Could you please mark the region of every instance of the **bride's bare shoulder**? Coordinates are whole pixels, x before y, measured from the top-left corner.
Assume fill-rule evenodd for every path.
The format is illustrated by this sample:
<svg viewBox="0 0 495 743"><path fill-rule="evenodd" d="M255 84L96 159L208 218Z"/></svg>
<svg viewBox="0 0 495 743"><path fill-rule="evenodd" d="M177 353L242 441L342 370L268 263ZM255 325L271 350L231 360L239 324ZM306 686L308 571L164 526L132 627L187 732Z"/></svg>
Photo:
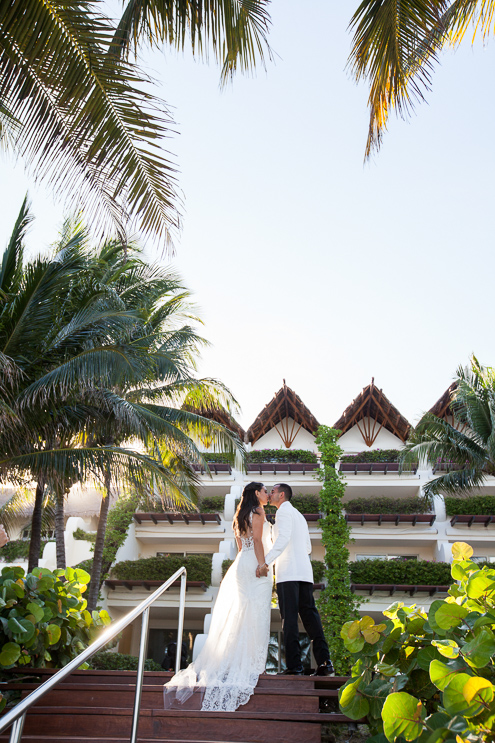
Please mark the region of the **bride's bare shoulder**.
<svg viewBox="0 0 495 743"><path fill-rule="evenodd" d="M265 518L265 514L264 510L262 506L257 506L259 507L254 508L252 512L253 513L253 517L256 516L258 516L264 519Z"/></svg>

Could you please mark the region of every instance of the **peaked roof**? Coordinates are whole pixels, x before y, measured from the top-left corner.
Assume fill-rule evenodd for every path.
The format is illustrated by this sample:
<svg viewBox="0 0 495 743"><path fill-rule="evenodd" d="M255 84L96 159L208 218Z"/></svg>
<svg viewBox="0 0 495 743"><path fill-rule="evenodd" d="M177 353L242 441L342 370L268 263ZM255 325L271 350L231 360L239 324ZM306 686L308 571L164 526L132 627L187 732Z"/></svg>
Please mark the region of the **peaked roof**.
<svg viewBox="0 0 495 743"><path fill-rule="evenodd" d="M381 390L376 387L373 378L371 384L364 388L346 409L333 427L340 430L344 433L357 424L367 446L371 446L374 442L383 427L405 442L410 431L411 425L392 403L388 399ZM365 422L364 419L372 419ZM361 426L358 424L362 421Z"/></svg>
<svg viewBox="0 0 495 743"><path fill-rule="evenodd" d="M276 429L280 435L286 448L290 448L301 427L314 435L319 426L318 422L296 393L286 385L285 378L281 388L259 414L247 431L247 441L254 443L271 429L286 419L293 418L294 424L290 427L287 419L285 426L281 425L282 430Z"/></svg>
<svg viewBox="0 0 495 743"><path fill-rule="evenodd" d="M453 392L457 389L457 382L453 382L444 393L437 401L432 407L429 412L440 418L444 419L448 416L453 416L451 405L451 401Z"/></svg>

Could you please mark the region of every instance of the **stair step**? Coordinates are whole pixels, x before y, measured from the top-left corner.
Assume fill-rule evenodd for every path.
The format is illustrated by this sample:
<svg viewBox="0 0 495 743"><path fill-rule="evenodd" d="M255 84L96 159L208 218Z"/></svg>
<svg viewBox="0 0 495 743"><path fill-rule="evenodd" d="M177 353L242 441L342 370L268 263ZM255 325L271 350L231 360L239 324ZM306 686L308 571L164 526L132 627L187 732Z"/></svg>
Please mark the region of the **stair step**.
<svg viewBox="0 0 495 743"><path fill-rule="evenodd" d="M139 730L141 738L163 741L194 741L203 740L209 743L220 741L238 743L264 743L267 739L274 743L320 743L320 723L332 721L339 722L345 716L313 713L256 713L255 717L246 712L237 711L232 713L161 710L142 710L140 715ZM43 731L44 737L56 740L65 737L72 737L70 733L76 728L80 737L93 739L122 738L129 735L132 716L132 709L100 708L71 708L35 707L27 717L24 729L26 735L35 739L39 731Z"/></svg>
<svg viewBox="0 0 495 743"><path fill-rule="evenodd" d="M104 689L104 693L96 687L71 689L69 684L65 689L55 689L46 693L35 706L48 706L60 708L77 706L92 707L133 708L135 690L112 690ZM289 708L294 712L318 712L319 696L314 693L305 695L293 694L258 693L254 694L246 704L242 706L243 711L256 712L266 712L282 710ZM164 704L163 693L163 687L157 687L156 691L143 690L141 701L141 709L163 709ZM199 693L194 693L183 705L177 705L176 710L200 710L203 696ZM25 690L22 696L28 696L29 690Z"/></svg>

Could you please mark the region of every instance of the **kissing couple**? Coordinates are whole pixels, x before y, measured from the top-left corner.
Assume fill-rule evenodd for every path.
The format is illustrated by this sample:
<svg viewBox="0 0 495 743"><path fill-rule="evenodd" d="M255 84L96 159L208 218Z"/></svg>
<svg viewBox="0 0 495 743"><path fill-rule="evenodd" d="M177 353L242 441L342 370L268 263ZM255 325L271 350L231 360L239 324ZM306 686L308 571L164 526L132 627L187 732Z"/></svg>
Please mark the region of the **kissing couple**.
<svg viewBox="0 0 495 743"><path fill-rule="evenodd" d="M306 519L291 505L292 489L288 484L276 484L269 495L263 483L251 482L245 487L233 520L233 527L239 553L221 583L213 611L208 637L196 660L173 677L164 687L165 708L171 708L183 703L196 692L200 698L202 711L233 711L249 701L260 675L265 669L270 630L271 602L274 566L281 617L287 668L283 675L303 675L298 624L299 616L312 643L317 669L315 675L329 675L333 669L320 618L313 597L313 574L310 560L311 544ZM267 503L276 506L277 512L273 532L266 518L264 508Z"/></svg>

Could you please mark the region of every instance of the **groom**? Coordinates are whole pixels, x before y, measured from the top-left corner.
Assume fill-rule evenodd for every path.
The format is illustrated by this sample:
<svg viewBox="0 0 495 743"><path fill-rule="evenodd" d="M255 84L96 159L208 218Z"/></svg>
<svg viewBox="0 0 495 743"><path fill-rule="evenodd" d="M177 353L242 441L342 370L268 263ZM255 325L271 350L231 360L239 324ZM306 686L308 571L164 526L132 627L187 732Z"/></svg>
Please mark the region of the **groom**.
<svg viewBox="0 0 495 743"><path fill-rule="evenodd" d="M307 523L303 515L291 505L292 489L288 484L277 484L272 489L269 502L278 508L273 532L274 540L272 548L265 557L265 565L259 567L258 571L263 575L271 563L275 561L275 570L280 611L281 615L287 668L283 673L287 675L303 675L304 671L301 660L301 651L299 639L298 617L300 617L313 646L313 653L318 667L314 675L326 676L333 672L328 646L324 636L320 617L315 605L313 594L313 574L310 560L311 544Z"/></svg>

